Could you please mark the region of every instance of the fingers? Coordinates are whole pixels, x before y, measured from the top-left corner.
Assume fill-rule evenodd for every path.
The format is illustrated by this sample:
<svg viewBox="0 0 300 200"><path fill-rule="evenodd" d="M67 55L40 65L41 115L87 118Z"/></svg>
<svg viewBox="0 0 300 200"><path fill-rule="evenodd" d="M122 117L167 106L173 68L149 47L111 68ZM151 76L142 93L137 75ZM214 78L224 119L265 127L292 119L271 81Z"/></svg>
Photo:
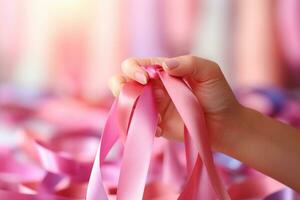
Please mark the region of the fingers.
<svg viewBox="0 0 300 200"><path fill-rule="evenodd" d="M220 69L217 64L211 61L193 56L187 55L168 59L163 57L153 58L130 58L125 60L122 64L122 69L124 76L119 76L112 78L112 81L110 81L110 87L114 95L118 95L120 91L121 86L126 82L126 79L131 79L136 81L141 84L145 84L149 81L149 76L145 69L141 66L150 65L161 65L167 73L173 76L182 77L186 79L189 82L190 86L195 85L199 83L210 82L224 82L225 79ZM155 81L154 84L158 89L163 88L160 81ZM163 92L159 92L157 96L158 99L164 99L163 95L159 95L164 93ZM162 98L158 97L162 96Z"/></svg>
<svg viewBox="0 0 300 200"><path fill-rule="evenodd" d="M183 139L184 124L178 112L173 103L171 103L167 108L163 114L161 115L163 120L159 123L159 125L161 132L158 132L157 130L156 136L158 136L158 137L163 135L165 138L174 139L180 141L184 140Z"/></svg>
<svg viewBox="0 0 300 200"><path fill-rule="evenodd" d="M186 56L182 56L164 60L162 64L163 67L165 71L171 75L179 77L191 78L198 82L204 82L213 79L215 79L223 77L223 75L220 69L217 64L211 61L193 56L188 55Z"/></svg>
<svg viewBox="0 0 300 200"><path fill-rule="evenodd" d="M114 96L118 96L123 86L127 81L126 77L121 75L116 75L112 77L111 77L108 84L110 89L112 92ZM159 110L163 110L165 109L161 107L164 107L166 103L163 103L169 99L164 97L167 96L163 90L164 89L156 88L159 86L155 85L154 94L155 92L156 100L160 106L159 105ZM158 125L155 136L160 137L162 136L162 131L161 127L160 128ZM159 125L162 121L162 119L161 114L158 114L158 123Z"/></svg>
<svg viewBox="0 0 300 200"><path fill-rule="evenodd" d="M156 131L155 136L157 137L161 137L163 134L162 130L158 125Z"/></svg>
<svg viewBox="0 0 300 200"><path fill-rule="evenodd" d="M142 84L146 84L149 79L147 72L140 66L151 65L161 65L168 74L179 77L191 78L198 82L204 82L208 80L224 77L218 65L211 61L197 57L188 55L172 58L167 59L162 57L152 58L145 58L141 59L135 58L130 58L126 60L122 63L122 70L125 75L129 78L138 82Z"/></svg>
<svg viewBox="0 0 300 200"><path fill-rule="evenodd" d="M164 59L165 58L148 58L142 59L132 58L128 58L130 59L126 59L122 64L122 70L125 75L129 78L138 82L142 84L146 84L148 82L149 78L148 73L140 66L151 65L161 65Z"/></svg>
<svg viewBox="0 0 300 200"><path fill-rule="evenodd" d="M188 55L177 57L168 59L163 57L151 58L145 58L141 59L137 58L130 58L126 60L122 63L122 70L125 75L129 78L138 82L142 84L146 84L149 79L147 72L140 66L151 65L161 65L168 74L179 77L191 78L198 82L204 82L208 80L224 77L218 65L211 61L197 57Z"/></svg>
<svg viewBox="0 0 300 200"><path fill-rule="evenodd" d="M114 96L118 96L120 92L120 91L123 86L127 81L126 77L121 75L117 75L110 78L110 79L108 84L110 89L112 92Z"/></svg>

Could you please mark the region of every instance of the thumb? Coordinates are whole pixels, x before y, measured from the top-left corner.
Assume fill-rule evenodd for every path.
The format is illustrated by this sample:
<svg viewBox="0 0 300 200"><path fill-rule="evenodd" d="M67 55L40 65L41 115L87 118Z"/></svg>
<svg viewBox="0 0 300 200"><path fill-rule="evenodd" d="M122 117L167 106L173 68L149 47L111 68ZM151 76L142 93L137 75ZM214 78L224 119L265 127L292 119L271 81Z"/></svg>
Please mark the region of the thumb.
<svg viewBox="0 0 300 200"><path fill-rule="evenodd" d="M214 62L194 56L186 55L187 56L183 56L167 59L161 64L166 72L173 76L191 79L195 80L197 82L204 82L217 79L222 79L224 78L223 74L218 65Z"/></svg>
<svg viewBox="0 0 300 200"><path fill-rule="evenodd" d="M164 60L162 64L165 71L169 74L173 76L184 78L188 81L189 85L193 90L198 99L204 107L206 112L217 112L225 109L234 104L231 103L236 103L235 97L224 76L221 70L217 64L211 61L204 59L187 55L189 56L182 56Z"/></svg>

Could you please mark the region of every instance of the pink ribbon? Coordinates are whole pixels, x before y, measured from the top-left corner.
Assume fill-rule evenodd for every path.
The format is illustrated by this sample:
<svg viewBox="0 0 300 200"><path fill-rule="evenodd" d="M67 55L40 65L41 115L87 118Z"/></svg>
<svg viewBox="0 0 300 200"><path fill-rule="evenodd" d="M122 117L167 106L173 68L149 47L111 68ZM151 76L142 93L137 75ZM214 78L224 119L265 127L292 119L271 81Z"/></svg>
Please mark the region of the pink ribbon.
<svg viewBox="0 0 300 200"><path fill-rule="evenodd" d="M119 199L132 200L164 200L229 199L226 189L219 177L217 168L229 187L228 192L233 200L254 198L259 199L266 199L299 200L299 195L272 179L243 166L236 170L231 169L226 165L214 164L203 112L201 106L192 92L182 79L171 77L161 70L159 66L148 66L146 68L151 78L148 85L143 86L133 82L126 84L110 110L105 124L95 159L94 158L98 144L94 145L99 139L99 131L95 131L93 123L89 125L90 129L77 125L77 119L71 129L59 129L50 135L39 134L26 126L20 126L22 130L15 133L23 136L22 144L12 148L0 148L0 199L33 200L79 200L84 199L85 193L88 200L100 199L105 200ZM154 138L158 119L152 91L153 78L161 80L185 124L184 143L166 140L162 138ZM26 111L26 118L31 119L38 116ZM95 115L88 115L89 117L83 117L83 122ZM78 116L86 115L83 112L76 112ZM65 108L68 104L64 103L58 108ZM20 154L27 158L20 160ZM52 118L43 122L53 122ZM77 108L72 106L72 111Z"/></svg>
<svg viewBox="0 0 300 200"><path fill-rule="evenodd" d="M109 199L105 189L105 185L102 179L101 168L109 151L116 141L121 133L118 127L117 106L123 105L123 101L130 99L137 103L125 104L133 106L129 110L134 110L129 125L128 132L124 146L124 151L117 192L117 199L132 199L137 200L143 198L143 193L145 188L155 134L157 123L157 113L152 92L151 80L148 85L144 87L141 92L132 99L123 94L131 94L135 91L129 90L132 86L128 86L136 83L129 83L124 86L122 95L115 101L105 125L99 148L93 167L87 191L87 200L105 199ZM185 144L192 144L188 148L196 148L199 155L197 161L194 160L194 166L188 181L184 187L183 192L179 195L179 199L198 199L198 192L202 192L199 186L210 184L213 189L213 192L218 199L230 199L228 194L218 175L216 168L214 164L208 134L204 117L203 110L197 99L183 80L169 76L164 72L159 70L159 66L152 66L147 68L152 78L160 78L176 108L184 121L188 135L191 140ZM214 198L213 194L206 194L205 197ZM204 184L200 184L199 179L206 182ZM196 195L191 196L191 192Z"/></svg>

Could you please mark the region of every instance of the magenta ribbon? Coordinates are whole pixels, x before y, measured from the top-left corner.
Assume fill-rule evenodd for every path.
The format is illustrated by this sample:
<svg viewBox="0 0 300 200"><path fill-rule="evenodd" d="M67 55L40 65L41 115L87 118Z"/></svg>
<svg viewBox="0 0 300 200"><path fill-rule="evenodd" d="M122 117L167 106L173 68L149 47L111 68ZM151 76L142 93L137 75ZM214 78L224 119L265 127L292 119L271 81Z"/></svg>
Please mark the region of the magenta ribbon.
<svg viewBox="0 0 300 200"><path fill-rule="evenodd" d="M109 199L102 176L102 167L108 153L117 140L120 135L124 135L117 124L119 124L118 111L123 105L129 105L132 107L125 109L121 109L132 113L131 119L122 123L127 123L129 128L124 144L123 161L121 167L117 191L117 200L137 200L142 199L147 179L154 139L157 126L157 118L158 114L156 110L152 88L151 80L145 87L141 90L131 90L132 86L138 83L129 83L124 86L120 96L115 101L110 112L104 128L99 147L92 170L87 192L87 200L105 199ZM161 71L159 66L148 66L147 69L151 77L160 79L184 122L186 129L186 144L188 149L193 149L197 155L190 155L189 150L187 153L189 158L189 165L193 165L193 168L189 175L188 179L178 199L183 200L199 199L199 197L206 199L214 199L216 198L225 200L230 198L218 174L214 163L206 124L202 107L193 93L183 80L178 78L172 77ZM131 116L128 113L123 116ZM127 103L129 99L132 103ZM127 124L122 126L127 128Z"/></svg>

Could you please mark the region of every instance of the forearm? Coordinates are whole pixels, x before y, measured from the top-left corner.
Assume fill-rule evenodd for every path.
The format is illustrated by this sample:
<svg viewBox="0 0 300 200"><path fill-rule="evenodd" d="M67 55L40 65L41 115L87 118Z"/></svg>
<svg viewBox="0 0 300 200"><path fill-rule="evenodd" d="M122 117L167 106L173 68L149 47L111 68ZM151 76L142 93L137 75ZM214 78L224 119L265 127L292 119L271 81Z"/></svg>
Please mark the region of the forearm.
<svg viewBox="0 0 300 200"><path fill-rule="evenodd" d="M232 128L232 131L228 135L228 139L221 150L225 153L264 173L299 191L300 191L300 131L292 127L270 118L248 108L243 108L240 114L237 118L239 119Z"/></svg>

